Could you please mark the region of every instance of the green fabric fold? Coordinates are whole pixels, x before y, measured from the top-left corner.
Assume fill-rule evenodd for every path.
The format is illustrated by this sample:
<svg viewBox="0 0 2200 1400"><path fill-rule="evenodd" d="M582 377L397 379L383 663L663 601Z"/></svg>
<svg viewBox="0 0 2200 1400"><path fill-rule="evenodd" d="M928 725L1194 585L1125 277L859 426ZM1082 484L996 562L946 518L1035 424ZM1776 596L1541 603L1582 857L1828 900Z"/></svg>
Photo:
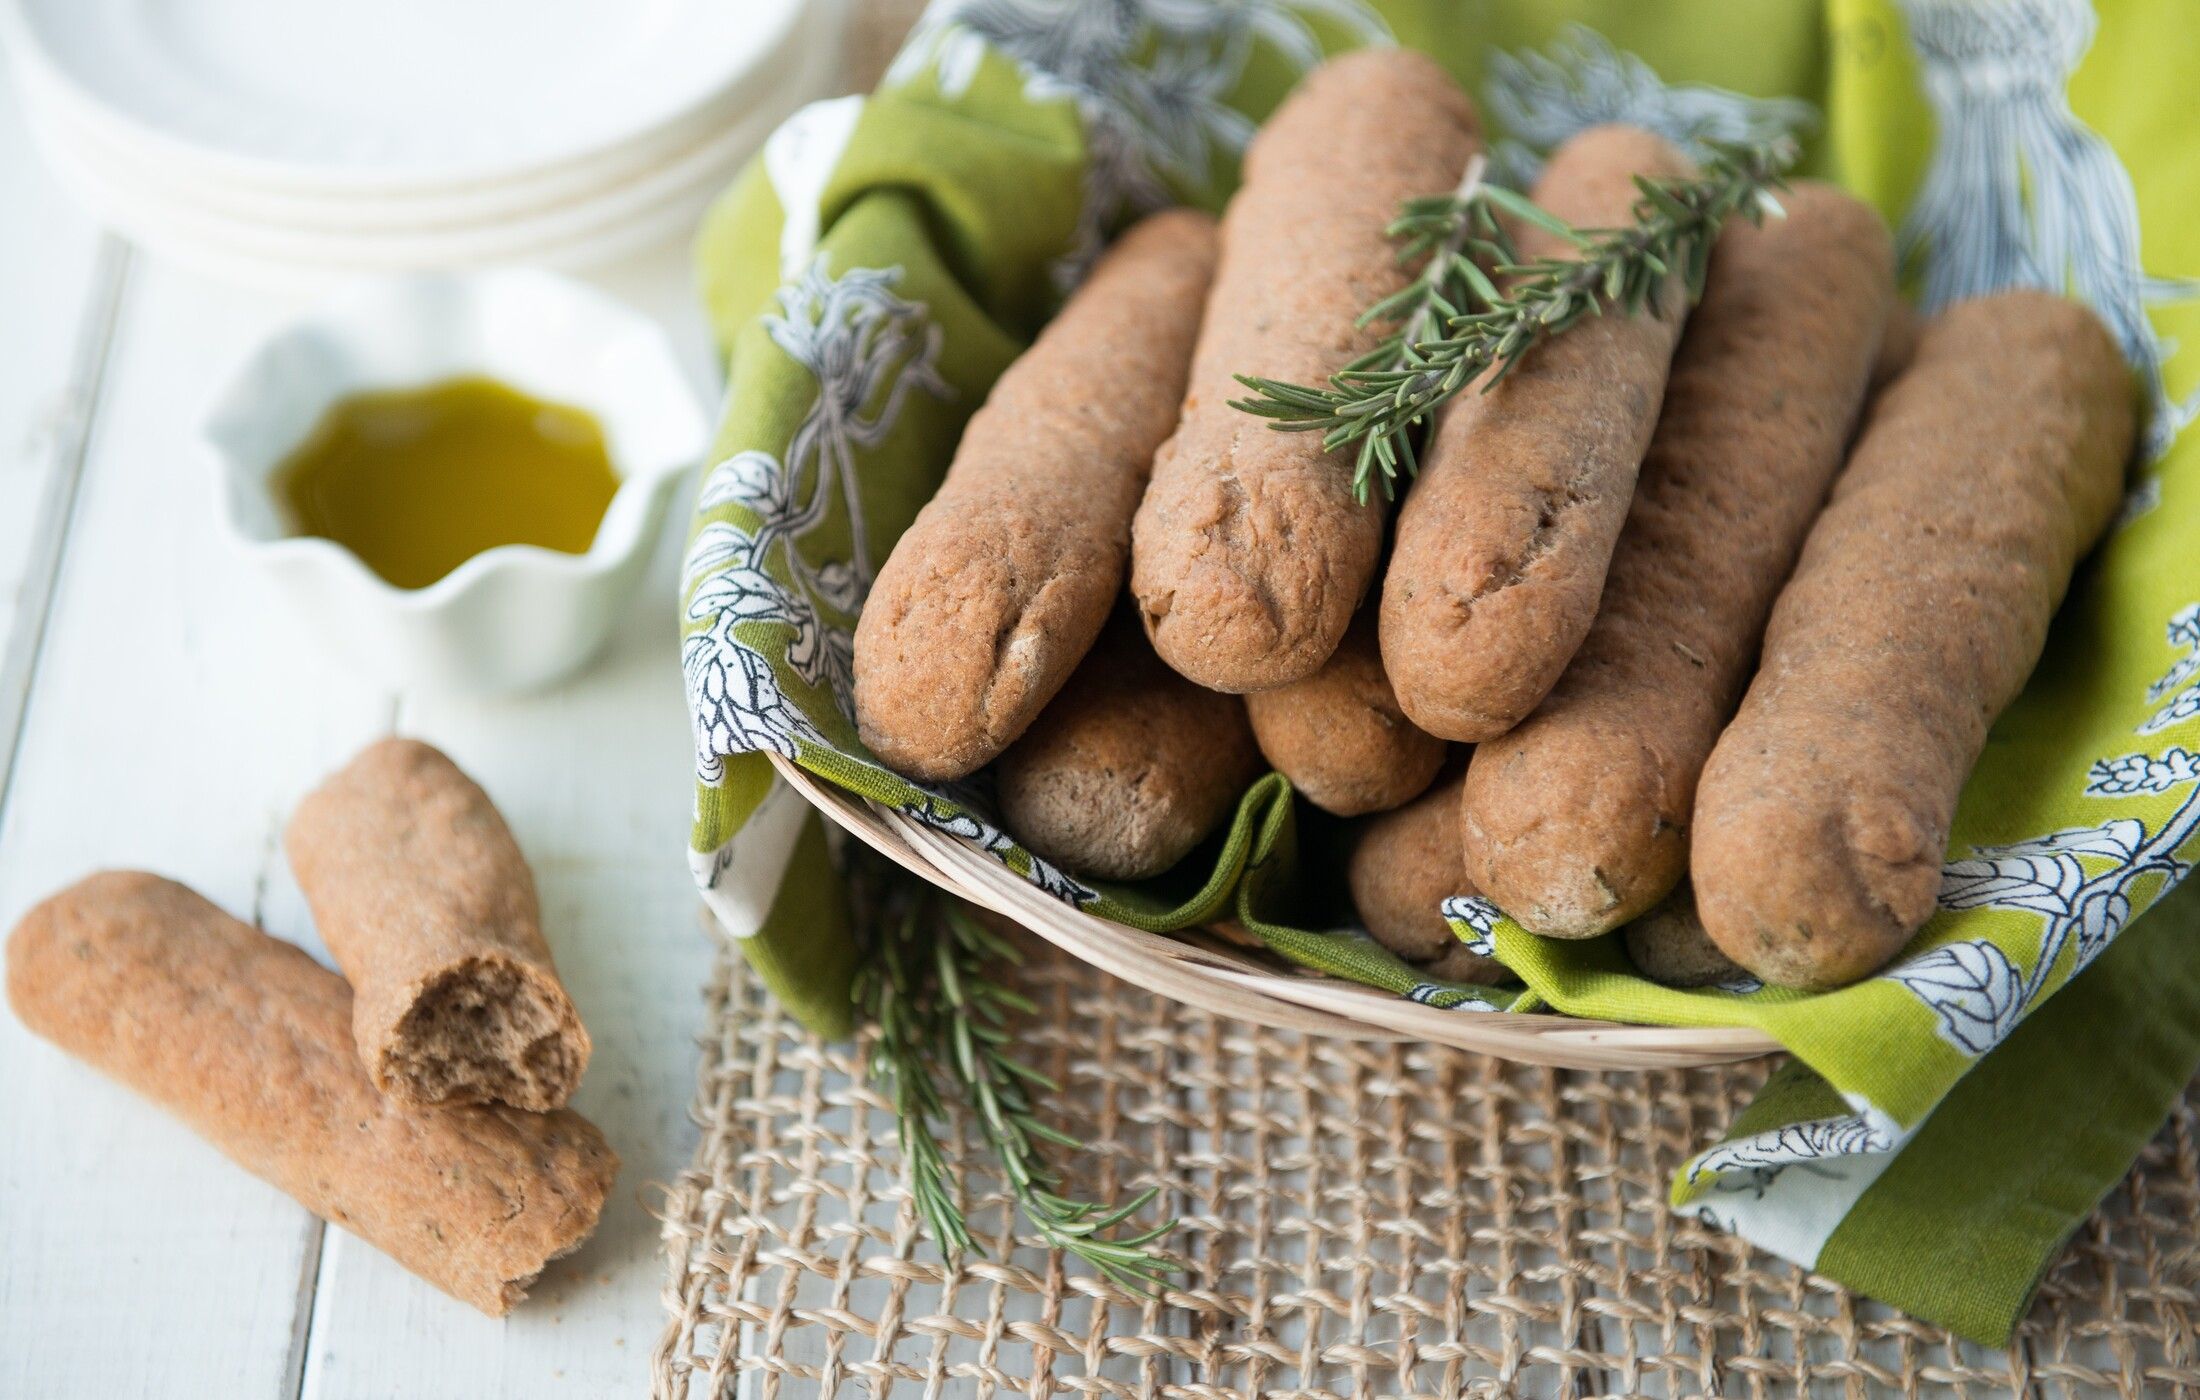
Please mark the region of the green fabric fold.
<svg viewBox="0 0 2200 1400"><path fill-rule="evenodd" d="M1958 1083L1913 1140L1892 1160L1827 1239L1814 1266L1858 1291L1921 1315L1983 1345L2006 1346L2044 1274L2074 1231L2129 1169L2200 1067L2200 885L2181 888Z"/></svg>

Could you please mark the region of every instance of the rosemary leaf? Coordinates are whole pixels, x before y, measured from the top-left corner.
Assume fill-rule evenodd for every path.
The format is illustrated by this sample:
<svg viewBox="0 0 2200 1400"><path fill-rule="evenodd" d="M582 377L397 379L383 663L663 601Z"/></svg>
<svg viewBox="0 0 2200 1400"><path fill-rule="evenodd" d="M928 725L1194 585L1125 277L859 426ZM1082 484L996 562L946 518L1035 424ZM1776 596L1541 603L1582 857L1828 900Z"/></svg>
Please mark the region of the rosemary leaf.
<svg viewBox="0 0 2200 1400"><path fill-rule="evenodd" d="M1800 152L1792 136L1747 145L1715 143L1698 176L1687 179L1635 177L1638 194L1629 226L1612 229L1575 229L1515 192L1484 183L1478 155L1453 194L1407 199L1389 233L1403 243L1401 258L1422 263L1412 282L1364 311L1356 324L1396 326L1376 347L1314 387L1238 375L1251 395L1230 403L1281 431L1321 431L1326 449L1354 449L1354 492L1363 503L1376 488L1393 497L1400 468L1412 475L1419 465L1412 438L1440 406L1487 370L1483 391L1502 381L1535 343L1609 307L1658 314L1662 285L1678 270L1690 300L1700 295L1712 244L1727 218L1780 216L1775 193ZM1500 213L1564 239L1579 252L1576 258L1520 259L1496 216Z"/></svg>
<svg viewBox="0 0 2200 1400"><path fill-rule="evenodd" d="M881 913L898 903L897 918L874 918L875 944L854 988L858 1005L878 1026L870 1069L881 1078L895 1110L904 1182L926 1230L947 1254L981 1252L951 1188L938 1126L947 1119L943 1086L971 1106L976 1127L1020 1210L1048 1246L1079 1258L1127 1291L1153 1297L1178 1267L1153 1247L1177 1227L1173 1219L1138 1232L1110 1235L1157 1197L1153 1186L1114 1206L1063 1197L1056 1169L1040 1154L1039 1145L1076 1153L1084 1144L1038 1117L1029 1092L1059 1092L1052 1078L1014 1058L1006 1016L1036 1011L1026 997L996 980L997 969L1021 963L1015 949L957 905L929 890L915 890L879 865L865 863L851 873L858 898ZM889 877L901 886L890 894L880 888Z"/></svg>

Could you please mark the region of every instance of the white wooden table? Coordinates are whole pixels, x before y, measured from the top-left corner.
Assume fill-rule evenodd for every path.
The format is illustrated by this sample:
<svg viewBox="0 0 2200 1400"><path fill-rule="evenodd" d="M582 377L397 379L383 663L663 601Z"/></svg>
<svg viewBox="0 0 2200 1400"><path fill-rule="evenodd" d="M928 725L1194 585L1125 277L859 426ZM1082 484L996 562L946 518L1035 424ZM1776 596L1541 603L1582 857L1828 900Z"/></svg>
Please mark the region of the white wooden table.
<svg viewBox="0 0 2200 1400"><path fill-rule="evenodd" d="M682 855L691 771L671 600L678 530L670 530L649 587L600 665L560 690L521 701L489 703L390 689L328 654L216 532L211 468L195 445L194 428L218 380L254 339L301 302L222 286L150 260L99 227L46 176L0 76L0 930L47 893L101 867L142 867L182 880L238 915L321 952L277 839L294 799L368 740L395 729L439 744L491 792L534 863L552 947L597 1047L575 1106L601 1126L625 1162L599 1232L581 1252L552 1266L523 1308L497 1322L452 1301L235 1167L160 1112L67 1059L0 1012L0 1398L217 1396L242 1400L641 1394L660 1319L661 1266L643 1192L685 1166L695 1136L687 1118L709 950ZM703 381L710 371L681 246L669 246L596 279L675 328Z"/></svg>

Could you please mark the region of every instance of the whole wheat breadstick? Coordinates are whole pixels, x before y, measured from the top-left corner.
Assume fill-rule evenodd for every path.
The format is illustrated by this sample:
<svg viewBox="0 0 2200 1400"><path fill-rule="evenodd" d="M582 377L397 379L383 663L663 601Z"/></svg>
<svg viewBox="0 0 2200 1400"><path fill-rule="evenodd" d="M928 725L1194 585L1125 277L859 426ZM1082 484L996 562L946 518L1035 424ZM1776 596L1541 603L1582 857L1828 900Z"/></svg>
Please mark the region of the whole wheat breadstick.
<svg viewBox="0 0 2200 1400"><path fill-rule="evenodd" d="M2019 290L1954 305L1925 326L1911 368L1882 393L1768 623L1760 668L1735 719L1719 740L1700 781L1690 859L1697 906L1710 936L1730 958L1771 984L1805 988L1838 986L1868 974L1894 956L1933 912L1955 803L1993 721L2025 684L2077 561L2101 532L2116 506L2135 427L2131 383L2109 332L2082 306L2042 293Z"/></svg>
<svg viewBox="0 0 2200 1400"><path fill-rule="evenodd" d="M1740 977L1745 971L1723 953L1704 930L1688 883L1684 880L1664 901L1625 927L1622 935L1629 958L1644 977L1667 986L1687 988L1713 985Z"/></svg>
<svg viewBox="0 0 2200 1400"><path fill-rule="evenodd" d="M1310 802L1334 814L1352 816L1395 808L1426 789L1442 764L1447 745L1420 730L1404 717L1382 669L1372 610L1363 609L1332 656L1314 674L1285 686L1246 696L1246 709L1262 753Z"/></svg>
<svg viewBox="0 0 2200 1400"><path fill-rule="evenodd" d="M1124 234L1032 346L1005 372L966 429L942 488L900 539L867 599L854 635L855 712L862 740L892 768L928 780L960 779L993 759L1030 724L1089 649L1121 592L1130 546L1130 526L1157 449L1176 423L1217 248L1214 222L1204 213L1180 209L1153 215Z"/></svg>
<svg viewBox="0 0 2200 1400"><path fill-rule="evenodd" d="M1666 398L1590 631L1554 689L1524 722L1477 748L1465 787L1462 826L1468 876L1518 923L1547 936L1585 937L1606 932L1651 909L1684 874L1697 777L1749 679L1766 618L1837 472L1860 411L1894 293L1892 242L1875 210L1828 185L1802 182L1783 198L1787 217L1728 226L1715 247L1704 289L1674 358Z"/></svg>
<svg viewBox="0 0 2200 1400"><path fill-rule="evenodd" d="M997 764L999 803L1007 829L1030 849L1083 875L1136 880L1167 871L1224 820L1261 766L1241 699L1199 688L1156 659L1134 621L1118 616L1063 690Z"/></svg>
<svg viewBox="0 0 2200 1400"><path fill-rule="evenodd" d="M1132 588L1156 651L1177 671L1212 689L1243 693L1285 684L1315 672L1336 647L1373 576L1382 544L1385 506L1354 499L1352 455L1322 450L1318 433L1282 432L1228 405L1246 392L1233 376L1243 374L1316 385L1375 344L1379 329L1355 330L1354 318L1407 278L1384 231L1405 199L1453 188L1479 143L1472 104L1435 62L1404 49L1369 49L1332 60L1309 76L1253 139L1244 163L1244 182L1223 218L1221 258L1201 333L1181 425L1162 450L1133 527Z"/></svg>
<svg viewBox="0 0 2200 1400"><path fill-rule="evenodd" d="M1606 571L1658 413L1682 320L1685 289L1671 276L1660 293L1659 314L1624 315L1609 309L1531 347L1517 367L1491 390L1470 384L1441 414L1417 479L1402 508L1380 602L1381 651L1403 709L1422 729L1445 739L1477 742L1505 732L1533 709L1559 677L1594 618ZM1638 196L1632 177L1693 174L1688 159L1657 136L1628 126L1589 128L1557 149L1534 188L1534 201L1578 228L1624 226ZM1520 236L1523 255L1568 256L1574 245L1533 226Z"/></svg>
<svg viewBox="0 0 2200 1400"><path fill-rule="evenodd" d="M235 920L184 886L146 873L97 874L32 908L9 938L7 985L11 1006L29 1029L169 1111L241 1166L381 1250L437 1287L493 1316L509 1312L547 1262L577 1249L595 1227L618 1163L596 1128L568 1109L544 1115L491 1106L416 1112L376 1091L358 1062L352 1041L351 995L344 982L299 950Z"/></svg>
<svg viewBox="0 0 2200 1400"><path fill-rule="evenodd" d="M1876 393L1907 369L1914 355L1923 320L1909 303L1897 298L1891 307L1871 376L1871 392Z"/></svg>
<svg viewBox="0 0 2200 1400"><path fill-rule="evenodd" d="M1411 803L1362 820L1347 862L1347 879L1354 906L1366 928L1379 944L1443 980L1491 985L1513 980L1511 973L1495 960L1470 951L1458 940L1440 911L1443 899L1476 893L1459 864L1458 816L1460 775L1455 771Z"/></svg>
<svg viewBox="0 0 2200 1400"><path fill-rule="evenodd" d="M591 1041L558 977L543 935L533 877L507 827L486 794L438 750L413 739L390 738L371 745L299 803L285 833L286 851L324 942L353 987L357 1050L377 1088L412 1105L498 1101L537 1111L563 1105L589 1061Z"/></svg>

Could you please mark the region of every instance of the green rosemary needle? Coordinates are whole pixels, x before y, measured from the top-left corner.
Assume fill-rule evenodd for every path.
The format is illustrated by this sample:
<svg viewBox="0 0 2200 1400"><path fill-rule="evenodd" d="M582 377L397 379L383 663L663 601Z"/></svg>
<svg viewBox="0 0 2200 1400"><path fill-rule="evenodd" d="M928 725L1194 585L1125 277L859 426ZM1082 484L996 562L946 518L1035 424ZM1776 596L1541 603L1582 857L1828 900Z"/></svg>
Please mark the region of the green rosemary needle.
<svg viewBox="0 0 2200 1400"><path fill-rule="evenodd" d="M1658 288L1677 270L1692 300L1700 294L1710 251L1720 227L1737 212L1755 220L1778 208L1772 196L1799 155L1795 139L1786 135L1757 145L1714 143L1697 176L1685 179L1639 177L1631 224L1614 229L1576 230L1511 191L1482 182L1479 159L1454 193L1407 201L1390 230L1404 261L1423 260L1409 286L1366 309L1357 324L1391 324L1398 329L1317 387L1239 374L1253 394L1231 406L1266 419L1277 430L1321 432L1326 449L1355 448L1354 490L1363 503L1377 484L1391 497L1398 473L1417 471L1412 432L1471 380L1489 370L1483 391L1505 378L1533 344L1609 307L1658 313ZM1535 225L1572 244L1576 256L1521 260L1505 236L1498 212Z"/></svg>
<svg viewBox="0 0 2200 1400"><path fill-rule="evenodd" d="M947 1118L942 1083L971 1104L980 1135L996 1162L1012 1199L1049 1247L1073 1254L1131 1293L1153 1297L1176 1267L1153 1247L1176 1227L1174 1219L1141 1231L1117 1232L1157 1196L1153 1187L1114 1207L1063 1196L1057 1171L1042 1157L1043 1146L1077 1152L1083 1144L1038 1117L1031 1091L1060 1092L1054 1081L1013 1057L1008 1017L1034 1013L1032 1003L995 978L995 969L1020 965L1021 955L955 903L927 892L904 898L897 918L886 919L855 989L858 1005L878 1026L871 1064L886 1077L896 1112L903 1176L919 1216L944 1252L980 1252L950 1184L937 1125Z"/></svg>

